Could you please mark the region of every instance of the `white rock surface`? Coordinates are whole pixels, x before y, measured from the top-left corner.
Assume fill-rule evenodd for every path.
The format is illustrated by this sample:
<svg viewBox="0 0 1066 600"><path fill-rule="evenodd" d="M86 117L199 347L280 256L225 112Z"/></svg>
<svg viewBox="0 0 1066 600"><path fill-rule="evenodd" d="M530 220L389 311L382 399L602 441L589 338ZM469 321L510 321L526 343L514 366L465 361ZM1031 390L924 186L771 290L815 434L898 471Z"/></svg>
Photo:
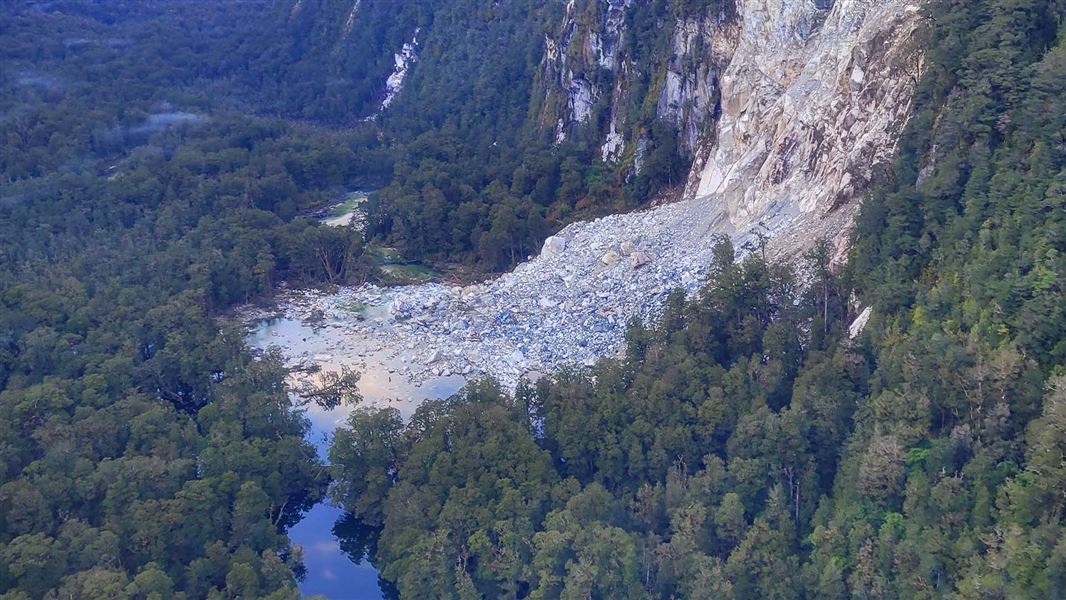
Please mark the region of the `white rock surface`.
<svg viewBox="0 0 1066 600"><path fill-rule="evenodd" d="M837 0L828 11L819 11L812 2L793 0L741 0L743 17L736 50L721 79L722 113L718 126L717 141L701 169L695 170L686 195L691 198L715 198L712 208L736 229L745 230L761 222L774 233L791 230L777 247L802 249L813 236L829 234L833 237L846 235L862 190L868 182L874 165L890 157L910 108L915 83L923 61L910 41L921 18L915 4L907 1Z"/></svg>
<svg viewBox="0 0 1066 600"><path fill-rule="evenodd" d="M361 4L361 0L355 0L352 5L348 13L343 30L343 37L346 38L350 35L355 23L355 20Z"/></svg>
<svg viewBox="0 0 1066 600"><path fill-rule="evenodd" d="M564 236L556 235L554 236L549 236L544 242L541 254L549 256L554 256L560 254L565 250L567 244L567 240Z"/></svg>
<svg viewBox="0 0 1066 600"><path fill-rule="evenodd" d="M866 307L854 320L849 326L849 339L855 339L862 332L867 324L872 313L872 307Z"/></svg>
<svg viewBox="0 0 1066 600"><path fill-rule="evenodd" d="M420 29L416 27L410 42L405 43L399 52L394 55L394 72L386 79L386 91L379 110L384 110L389 107L401 90L408 71L417 59L418 46L417 39ZM358 1L353 8L352 18L358 6Z"/></svg>

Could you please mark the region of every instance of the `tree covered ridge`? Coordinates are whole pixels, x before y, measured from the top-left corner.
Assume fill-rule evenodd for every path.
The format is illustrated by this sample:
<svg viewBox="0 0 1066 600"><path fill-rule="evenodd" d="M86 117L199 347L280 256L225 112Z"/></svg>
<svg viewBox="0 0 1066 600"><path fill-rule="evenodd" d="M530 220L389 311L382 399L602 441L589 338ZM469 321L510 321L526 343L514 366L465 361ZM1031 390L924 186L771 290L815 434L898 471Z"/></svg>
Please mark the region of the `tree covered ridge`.
<svg viewBox="0 0 1066 600"><path fill-rule="evenodd" d="M62 3L4 7L2 58L5 66L0 87L0 376L0 598L155 598L298 597L294 575L303 568L284 531L324 494L328 475L305 436L307 423L291 409L279 357L251 360L239 329L221 325L216 318L234 304L271 296L277 284L356 283L371 275L356 231L321 227L303 216L380 171L377 139L365 130L334 132L278 120L232 115L191 90L211 79L215 47L197 41L204 37L229 39L254 7L240 3L168 4L165 10L138 2Z"/></svg>
<svg viewBox="0 0 1066 600"><path fill-rule="evenodd" d="M803 292L787 270L752 256L739 265L722 245L706 288L694 298L672 297L657 324L632 324L625 360L601 362L590 374L564 373L509 395L484 382L449 400L426 404L406 427L388 410L360 409L333 445L334 497L362 518L382 527L377 557L404 597L1062 598L1066 593L1066 425L1063 419L1066 312L1066 145L1062 103L1066 48L1060 29L1066 5L1042 0L938 1L928 7L927 58L914 109L896 161L885 169L860 214L849 265L837 276L815 252ZM854 292L875 314L861 338L849 342L843 329L854 315L845 301Z"/></svg>

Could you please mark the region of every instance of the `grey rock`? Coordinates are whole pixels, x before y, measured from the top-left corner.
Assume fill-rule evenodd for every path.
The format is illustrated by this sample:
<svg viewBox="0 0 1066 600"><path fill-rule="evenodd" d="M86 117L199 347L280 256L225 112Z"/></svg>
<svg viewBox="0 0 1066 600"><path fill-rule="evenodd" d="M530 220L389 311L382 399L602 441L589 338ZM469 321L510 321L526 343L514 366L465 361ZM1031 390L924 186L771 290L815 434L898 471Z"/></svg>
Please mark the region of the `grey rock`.
<svg viewBox="0 0 1066 600"><path fill-rule="evenodd" d="M567 243L567 238L557 235L548 237L543 244L541 254L545 256L555 256L561 254L566 249Z"/></svg>

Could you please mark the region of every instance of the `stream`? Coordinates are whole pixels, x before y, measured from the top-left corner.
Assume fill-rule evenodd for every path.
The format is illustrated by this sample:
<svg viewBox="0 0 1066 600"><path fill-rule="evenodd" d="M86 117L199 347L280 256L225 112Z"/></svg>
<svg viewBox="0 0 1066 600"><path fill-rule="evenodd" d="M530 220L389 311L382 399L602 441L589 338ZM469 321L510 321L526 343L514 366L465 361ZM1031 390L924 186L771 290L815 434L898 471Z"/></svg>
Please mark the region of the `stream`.
<svg viewBox="0 0 1066 600"><path fill-rule="evenodd" d="M365 554L362 534L366 533L353 518L327 500L316 505L288 532L292 542L303 548L306 573L298 586L303 595L321 595L331 600L348 600L381 599L385 597L378 580L378 572ZM424 399L446 397L458 391L466 381L461 376L436 377L417 385L407 380L399 370L401 360L392 355L369 353L360 368L361 376L358 387L364 403L398 408L406 420ZM323 370L340 370L330 353L336 342L331 335L332 329L311 326L291 317L260 320L246 341L251 348L261 351L273 346L280 348L288 364L310 355ZM320 457L326 462L333 432L345 423L353 407L344 405L328 411L313 403L302 409L311 424L307 439L315 445Z"/></svg>

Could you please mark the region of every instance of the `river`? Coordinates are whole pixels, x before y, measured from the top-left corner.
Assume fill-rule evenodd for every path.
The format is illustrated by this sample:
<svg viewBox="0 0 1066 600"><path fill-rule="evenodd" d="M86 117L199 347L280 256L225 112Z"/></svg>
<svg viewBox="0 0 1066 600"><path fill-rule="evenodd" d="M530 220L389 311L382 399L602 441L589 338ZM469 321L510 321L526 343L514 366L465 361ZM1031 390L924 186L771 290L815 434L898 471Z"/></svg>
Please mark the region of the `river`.
<svg viewBox="0 0 1066 600"><path fill-rule="evenodd" d="M303 548L306 573L298 586L303 595L321 595L331 600L361 600L380 599L385 597L379 583L377 570L363 553L358 524L340 509L325 501L313 507L300 522L289 530L291 541ZM446 397L458 391L466 381L461 376L435 377L417 386L404 378L399 360L393 355L377 354L370 352L362 363L359 390L364 403L395 406L406 419L423 399ZM260 321L246 341L253 348L262 351L274 345L281 349L289 364L308 356L325 370L339 369L330 353L337 343L328 327L313 327L290 317ZM323 460L327 460L328 447L334 431L345 423L352 407L344 405L330 411L313 404L304 409L311 426L307 439L314 444Z"/></svg>

